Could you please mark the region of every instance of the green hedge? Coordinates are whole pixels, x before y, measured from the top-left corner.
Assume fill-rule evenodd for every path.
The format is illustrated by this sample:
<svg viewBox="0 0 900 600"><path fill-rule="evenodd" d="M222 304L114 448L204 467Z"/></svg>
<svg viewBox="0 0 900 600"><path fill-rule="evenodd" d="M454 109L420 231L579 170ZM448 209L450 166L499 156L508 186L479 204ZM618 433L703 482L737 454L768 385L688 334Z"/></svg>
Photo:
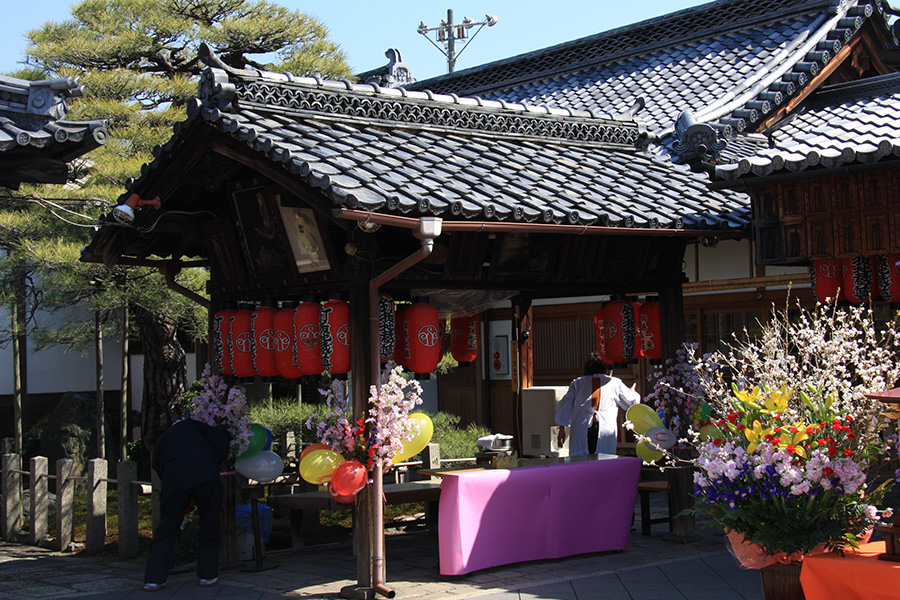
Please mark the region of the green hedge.
<svg viewBox="0 0 900 600"><path fill-rule="evenodd" d="M323 405L306 403L300 405L295 398L277 398L269 402L262 402L251 406L251 420L270 429L276 444L275 452L278 452L277 442L289 431L293 431L303 445L317 442L314 432L306 429L305 423L311 415L323 409ZM487 428L473 425L459 427L460 417L445 411L430 416L434 426L432 442L440 445L440 454L442 458L467 458L475 455L477 438L491 434Z"/></svg>

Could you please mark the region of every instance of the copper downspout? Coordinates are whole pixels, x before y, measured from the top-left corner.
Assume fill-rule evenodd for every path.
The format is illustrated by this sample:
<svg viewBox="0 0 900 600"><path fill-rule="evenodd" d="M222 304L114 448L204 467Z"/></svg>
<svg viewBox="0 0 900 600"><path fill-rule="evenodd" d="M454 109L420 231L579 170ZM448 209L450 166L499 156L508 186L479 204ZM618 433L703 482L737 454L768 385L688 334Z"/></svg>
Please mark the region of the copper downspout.
<svg viewBox="0 0 900 600"><path fill-rule="evenodd" d="M375 377L375 386L379 393L381 389L381 374L378 307L379 287L430 255L434 245L434 238L441 234L442 220L436 217L424 217L420 219L409 219L416 223L417 230L414 235L421 240L421 246L418 251L402 260L370 281L369 288L370 351L371 371ZM395 591L387 587L383 579L384 565L384 543L383 466L381 462L376 460L374 464L373 481L373 532L374 530L372 565L373 590L389 598L394 598Z"/></svg>

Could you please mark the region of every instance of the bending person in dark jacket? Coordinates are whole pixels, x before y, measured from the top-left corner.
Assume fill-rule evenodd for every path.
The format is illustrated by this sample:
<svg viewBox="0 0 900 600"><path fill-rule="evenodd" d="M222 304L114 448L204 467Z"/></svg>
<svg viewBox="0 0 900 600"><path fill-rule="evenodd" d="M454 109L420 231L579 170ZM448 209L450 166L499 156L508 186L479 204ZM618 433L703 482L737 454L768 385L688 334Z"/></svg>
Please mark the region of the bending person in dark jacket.
<svg viewBox="0 0 900 600"><path fill-rule="evenodd" d="M217 582L220 539L219 513L222 500L221 464L229 455L230 436L226 431L189 419L176 422L153 442L153 435L145 436L152 450L152 466L162 480L160 520L154 532L145 569L144 590L153 591L164 587L175 555L177 541L184 515L193 499L199 513L199 528L197 546L197 574L201 586L213 585Z"/></svg>

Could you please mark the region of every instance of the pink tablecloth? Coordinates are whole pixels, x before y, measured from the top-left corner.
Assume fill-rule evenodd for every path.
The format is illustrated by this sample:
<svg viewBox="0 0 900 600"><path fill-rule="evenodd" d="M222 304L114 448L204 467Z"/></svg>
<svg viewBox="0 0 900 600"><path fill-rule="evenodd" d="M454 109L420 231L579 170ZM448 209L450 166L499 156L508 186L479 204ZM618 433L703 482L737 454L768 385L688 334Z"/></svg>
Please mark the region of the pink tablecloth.
<svg viewBox="0 0 900 600"><path fill-rule="evenodd" d="M629 539L641 462L637 457L611 457L551 465L454 473L445 475L442 482L439 515L440 572L444 575L456 575L503 564L593 552L625 549Z"/></svg>

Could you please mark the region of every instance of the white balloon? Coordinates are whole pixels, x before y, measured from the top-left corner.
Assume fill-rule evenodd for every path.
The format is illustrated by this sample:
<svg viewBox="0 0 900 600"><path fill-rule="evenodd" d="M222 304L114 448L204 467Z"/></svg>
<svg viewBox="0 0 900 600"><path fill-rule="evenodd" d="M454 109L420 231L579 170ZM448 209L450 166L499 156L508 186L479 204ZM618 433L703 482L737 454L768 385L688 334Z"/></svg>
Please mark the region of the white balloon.
<svg viewBox="0 0 900 600"><path fill-rule="evenodd" d="M242 458L238 458L235 462L235 470L242 475L250 479L263 483L274 481L278 476L282 474L284 466L281 457L275 453L270 451L264 450L253 454L248 457Z"/></svg>
<svg viewBox="0 0 900 600"><path fill-rule="evenodd" d="M668 449L674 446L677 440L676 436L672 431L660 426L655 426L648 429L644 435L649 439L648 444L655 449Z"/></svg>

